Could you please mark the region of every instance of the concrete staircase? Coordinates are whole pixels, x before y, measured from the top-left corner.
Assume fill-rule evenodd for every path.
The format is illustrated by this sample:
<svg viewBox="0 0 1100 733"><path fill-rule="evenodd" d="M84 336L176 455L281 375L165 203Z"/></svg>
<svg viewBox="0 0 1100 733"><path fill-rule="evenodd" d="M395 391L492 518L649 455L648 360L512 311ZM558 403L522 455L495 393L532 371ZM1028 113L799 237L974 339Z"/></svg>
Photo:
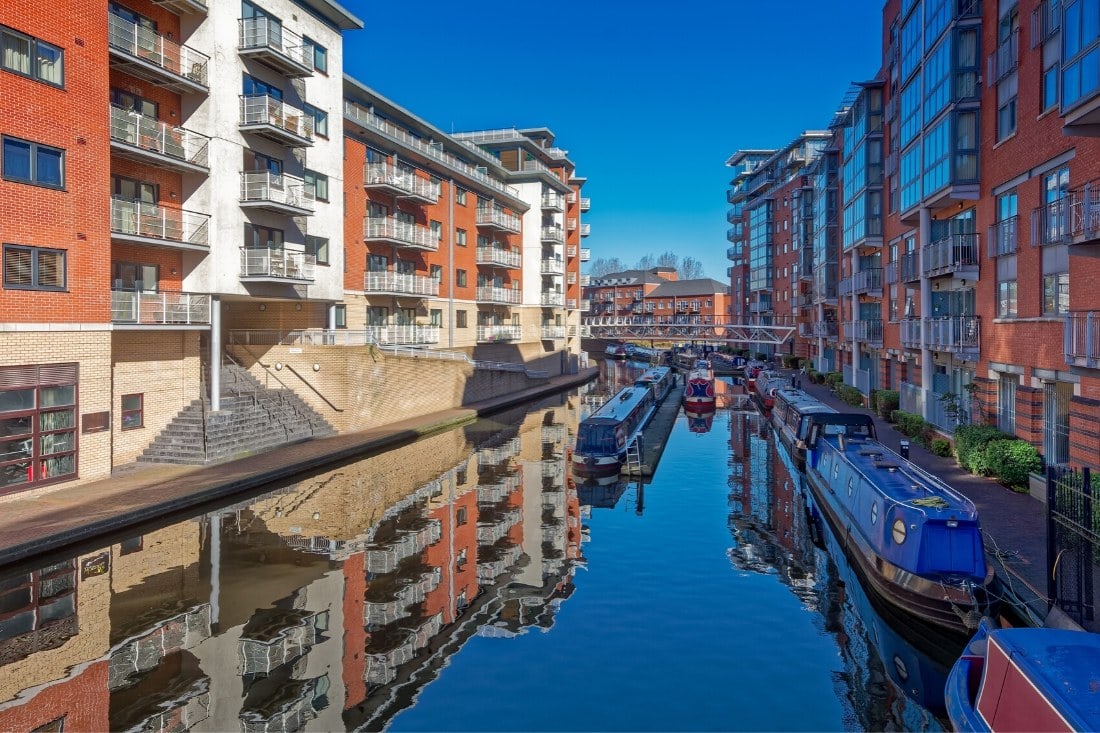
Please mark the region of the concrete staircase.
<svg viewBox="0 0 1100 733"><path fill-rule="evenodd" d="M220 410L212 413L208 397L194 401L177 415L138 458L139 462L201 465L220 462L264 451L281 445L335 434L335 430L314 410L290 390L265 388L242 367L235 365L224 365L221 370L221 393Z"/></svg>

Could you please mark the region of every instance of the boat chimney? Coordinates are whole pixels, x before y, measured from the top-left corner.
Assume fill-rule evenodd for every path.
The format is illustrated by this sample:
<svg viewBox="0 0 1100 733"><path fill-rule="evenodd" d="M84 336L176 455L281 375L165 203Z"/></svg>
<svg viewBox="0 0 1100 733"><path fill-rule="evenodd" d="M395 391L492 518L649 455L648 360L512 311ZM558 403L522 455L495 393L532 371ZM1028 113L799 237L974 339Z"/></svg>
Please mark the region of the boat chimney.
<svg viewBox="0 0 1100 733"><path fill-rule="evenodd" d="M838 447L841 452L846 452L846 442L844 434L838 434Z"/></svg>

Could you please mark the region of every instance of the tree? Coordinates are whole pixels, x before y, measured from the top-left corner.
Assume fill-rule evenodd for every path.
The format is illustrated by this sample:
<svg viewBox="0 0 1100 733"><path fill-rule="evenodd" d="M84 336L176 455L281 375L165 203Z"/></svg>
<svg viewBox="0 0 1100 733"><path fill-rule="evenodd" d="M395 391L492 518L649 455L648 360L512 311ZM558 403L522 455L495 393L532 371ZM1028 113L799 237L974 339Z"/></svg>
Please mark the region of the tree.
<svg viewBox="0 0 1100 733"><path fill-rule="evenodd" d="M619 258L597 258L589 263L588 274L593 277L601 277L610 273L619 272L626 269Z"/></svg>
<svg viewBox="0 0 1100 733"><path fill-rule="evenodd" d="M677 270L679 269L679 257L674 251L666 251L657 258L656 262L657 266L671 268Z"/></svg>
<svg viewBox="0 0 1100 733"><path fill-rule="evenodd" d="M700 279L705 277L703 265L700 261L690 256L685 256L679 268L679 277L683 280L689 280Z"/></svg>
<svg viewBox="0 0 1100 733"><path fill-rule="evenodd" d="M651 254L645 254L638 261L635 269L642 270L649 270L655 267L654 260Z"/></svg>

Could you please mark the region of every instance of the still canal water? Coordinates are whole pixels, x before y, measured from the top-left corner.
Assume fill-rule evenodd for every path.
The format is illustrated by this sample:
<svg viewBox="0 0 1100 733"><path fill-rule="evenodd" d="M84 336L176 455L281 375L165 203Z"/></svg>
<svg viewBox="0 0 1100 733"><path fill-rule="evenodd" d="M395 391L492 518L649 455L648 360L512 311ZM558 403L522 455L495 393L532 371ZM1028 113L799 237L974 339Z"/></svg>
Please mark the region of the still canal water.
<svg viewBox="0 0 1100 733"><path fill-rule="evenodd" d="M678 417L652 481L578 487L567 474L567 451L579 420L633 372L616 364L608 381L397 449L337 466L184 521L150 526L97 549L0 574L0 730L285 731L308 730L939 730L947 650L935 661L900 633L874 613L842 559L828 555L831 538L806 524L800 481L757 414L722 408L710 422Z"/></svg>

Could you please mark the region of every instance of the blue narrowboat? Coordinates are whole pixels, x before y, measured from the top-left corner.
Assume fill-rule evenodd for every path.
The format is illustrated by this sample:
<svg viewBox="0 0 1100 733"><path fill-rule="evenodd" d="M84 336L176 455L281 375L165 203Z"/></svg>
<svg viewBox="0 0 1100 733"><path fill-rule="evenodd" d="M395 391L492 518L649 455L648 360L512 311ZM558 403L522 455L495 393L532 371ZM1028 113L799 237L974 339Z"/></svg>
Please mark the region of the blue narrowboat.
<svg viewBox="0 0 1100 733"><path fill-rule="evenodd" d="M619 474L628 448L650 420L658 404L668 393L672 386L673 374L669 367L656 367L639 376L634 385L623 389L580 423L571 461L574 474L584 477L602 477Z"/></svg>
<svg viewBox="0 0 1100 733"><path fill-rule="evenodd" d="M790 454L797 468L801 471L805 469L807 440L814 421L814 415L825 414L835 414L836 410L801 390L787 386L779 389L774 393L774 404L770 416L773 427Z"/></svg>
<svg viewBox="0 0 1100 733"><path fill-rule="evenodd" d="M935 631L963 635L971 634L988 610L989 587L994 571L986 564L977 508L970 500L877 441L871 416L864 413L817 413L812 415L806 442L806 476L812 492L815 516L824 516L839 539L851 565L861 577L864 588Z"/></svg>

